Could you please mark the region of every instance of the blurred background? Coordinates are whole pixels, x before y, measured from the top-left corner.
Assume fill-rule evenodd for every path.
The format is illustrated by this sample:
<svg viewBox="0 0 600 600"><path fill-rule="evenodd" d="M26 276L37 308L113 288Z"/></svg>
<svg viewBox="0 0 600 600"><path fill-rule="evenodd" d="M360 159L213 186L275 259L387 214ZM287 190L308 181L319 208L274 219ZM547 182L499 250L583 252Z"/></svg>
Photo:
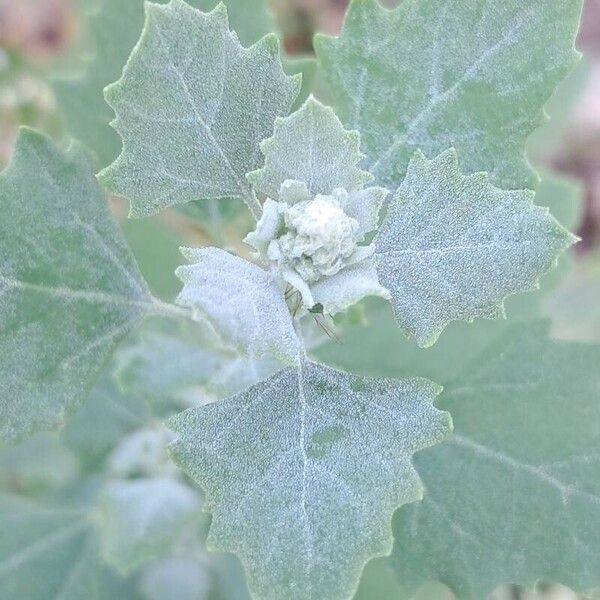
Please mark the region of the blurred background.
<svg viewBox="0 0 600 600"><path fill-rule="evenodd" d="M542 310L552 319L554 335L560 338L584 341L600 341L600 0L586 0L578 44L584 59L547 106L550 121L530 139L529 158L541 171L570 179L568 199L575 204L572 226L581 238L571 255L562 277L545 296ZM68 103L77 95L64 82L95 94L93 102L102 102L100 89L118 77L118 73L102 72L102 61L93 64L98 80L91 80L88 65L107 48L101 48L101 41L112 50L110 40L101 40L94 30L94 15L101 12L103 0L0 0L0 166L9 160L16 130L22 123L38 128L58 139L77 130ZM215 241L222 245L236 245L245 217L226 207L188 207L185 214L175 210L142 222L126 221L124 205L114 198L113 206L153 291L159 296L169 299L176 290L177 283L172 273L179 262L178 245L181 240L199 244ZM341 25L348 0L268 0L270 12L269 26L280 32L290 68L303 71L311 79L312 36L318 31L335 34ZM0 489L29 493L32 480L43 487L57 484L42 473L45 463L38 464L36 472L29 458L43 452L47 461L57 460L65 479L74 468L66 454L50 445L58 455L48 454L48 439L41 437L23 450L0 450ZM393 600L402 598L389 575L375 565L368 568L358 596L361 600ZM525 599L572 600L579 597L559 586L542 585L536 594L505 586L494 593L493 600ZM452 594L442 586L431 584L420 591L419 600L452 600ZM81 446L76 426L71 428L72 446ZM223 600L244 598L233 592L219 596ZM136 31L126 32L134 42L140 33ZM147 249L148 235L153 237L153 248ZM102 160L104 150L99 146L94 148ZM185 564L176 566L188 577ZM129 600L125 593L113 598ZM151 590L144 598L156 599ZM391 7L396 2L389 0L385 4ZM131 0L121 0L124 6Z"/></svg>

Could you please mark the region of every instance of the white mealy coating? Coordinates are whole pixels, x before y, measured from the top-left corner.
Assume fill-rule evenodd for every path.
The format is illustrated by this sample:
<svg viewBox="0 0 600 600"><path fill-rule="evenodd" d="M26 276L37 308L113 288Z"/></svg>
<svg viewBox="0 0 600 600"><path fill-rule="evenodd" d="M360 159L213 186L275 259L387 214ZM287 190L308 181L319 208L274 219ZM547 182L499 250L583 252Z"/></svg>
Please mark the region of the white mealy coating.
<svg viewBox="0 0 600 600"><path fill-rule="evenodd" d="M386 292L377 282L372 263L373 246L362 244L366 233L374 228L378 211L386 191L376 187L349 193L343 188L334 189L330 195L320 194L311 196L305 183L287 179L281 186L278 201L268 198L263 205L263 214L255 230L247 236L246 241L258 251L259 255L279 277L299 291L305 306L310 309L316 304L322 304L326 312L332 314L357 301L355 292L348 295L348 299L315 296L314 285L339 274L348 267L364 261L364 269L351 271L359 278L368 280L367 292L385 296ZM347 276L339 281L347 283ZM345 288L340 288L339 293L344 294Z"/></svg>
<svg viewBox="0 0 600 600"><path fill-rule="evenodd" d="M300 203L285 210L283 214L286 232L280 239L271 241L269 249L276 244L283 260L290 264L306 282L312 283L317 281L323 276L334 275L345 266L345 262L357 249L358 235L357 237L358 222L345 214L335 196L317 195L314 199ZM346 194L345 190L335 190L340 194Z"/></svg>

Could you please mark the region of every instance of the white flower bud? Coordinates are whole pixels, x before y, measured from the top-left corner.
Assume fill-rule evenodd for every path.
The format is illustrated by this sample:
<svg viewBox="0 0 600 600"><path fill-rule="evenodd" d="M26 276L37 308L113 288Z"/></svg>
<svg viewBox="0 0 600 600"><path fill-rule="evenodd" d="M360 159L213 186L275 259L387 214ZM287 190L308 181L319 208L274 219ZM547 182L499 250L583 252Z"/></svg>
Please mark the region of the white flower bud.
<svg viewBox="0 0 600 600"><path fill-rule="evenodd" d="M377 213L386 192L381 188L371 188L348 194L342 187L332 191L330 195L318 194L313 197L303 182L286 180L281 187L278 201L268 198L263 205L263 213L255 230L247 236L246 241L257 250L260 257L281 278L300 292L304 305L310 309L317 303L324 304L313 293L321 282L328 281L339 273L360 262L365 262L365 270L354 270L360 278L366 272L369 278L374 277L372 263L373 247L360 244L367 232L371 231L376 224ZM368 280L369 293L383 294L379 285ZM345 303L336 301L330 305L337 310ZM347 286L348 280L345 276L344 281Z"/></svg>

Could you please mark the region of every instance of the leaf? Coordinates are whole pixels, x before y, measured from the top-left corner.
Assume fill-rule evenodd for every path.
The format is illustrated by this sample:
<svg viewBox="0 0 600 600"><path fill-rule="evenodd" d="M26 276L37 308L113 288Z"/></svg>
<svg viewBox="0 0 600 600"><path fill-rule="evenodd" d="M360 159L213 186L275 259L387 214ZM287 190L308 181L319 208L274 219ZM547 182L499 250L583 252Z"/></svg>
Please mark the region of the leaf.
<svg viewBox="0 0 600 600"><path fill-rule="evenodd" d="M508 0L406 0L394 12L383 9L376 0L353 0L338 38L316 37L315 46L321 67L321 75L329 85L336 110L346 125L361 132L366 159L364 165L375 177L378 184L394 189L400 183L416 148L432 157L454 146L459 152L463 172L488 171L495 186L514 189L534 186L536 178L524 155L524 141L544 120L542 108L558 84L575 64L577 57L574 46L581 7L581 0L566 0L561 2Z"/></svg>
<svg viewBox="0 0 600 600"><path fill-rule="evenodd" d="M126 245L112 220L103 195L80 148L74 146L66 153L57 149L48 138L23 128L19 134L12 162L0 177L0 370L3 374L0 384L0 437L12 440L32 430L53 427L63 421L64 415L84 397L112 348L127 333L149 312L160 312L159 304L151 296Z"/></svg>
<svg viewBox="0 0 600 600"><path fill-rule="evenodd" d="M252 203L252 192L243 176L260 165L259 142L271 134L275 117L287 114L299 90L300 79L287 77L282 70L277 37L269 34L248 49L243 48L236 37L229 31L226 8L221 4L209 15L196 10L179 0L172 0L167 6L147 4L144 31L127 64L120 80L106 89L106 99L117 115L114 125L123 140L123 151L117 160L98 175L101 181L112 191L131 200L131 215L146 216L169 206L202 199L240 198Z"/></svg>
<svg viewBox="0 0 600 600"><path fill-rule="evenodd" d="M269 378L275 373L286 366L272 356L267 355L259 359L251 357L238 356L226 361L210 380L207 386L209 390L220 398L224 398L244 391L256 384Z"/></svg>
<svg viewBox="0 0 600 600"><path fill-rule="evenodd" d="M146 427L138 429L126 437L122 438L108 458L105 469L112 477L126 479L133 478L172 477L177 471L167 453L167 445L173 436L164 428L152 423Z"/></svg>
<svg viewBox="0 0 600 600"><path fill-rule="evenodd" d="M90 597L92 589L94 600L113 600L117 598L135 598L120 580L101 562L89 524L82 512L75 509L63 509L38 504L17 496L2 494L0 498L0 597L8 599L39 600L79 600Z"/></svg>
<svg viewBox="0 0 600 600"><path fill-rule="evenodd" d="M89 20L96 53L82 74L54 81L54 87L68 134L84 142L97 156L100 166L104 167L116 159L121 149L121 145L118 134L108 125L115 115L104 100L103 89L118 78L142 30L144 17L144 0L103 0L99 4L99 11ZM263 0L223 0L230 13L232 29L236 31L244 45L252 43L272 30L272 20L266 11ZM217 0L190 0L189 4L203 10L211 10L217 5ZM156 0L162 4L166 0Z"/></svg>
<svg viewBox="0 0 600 600"><path fill-rule="evenodd" d="M141 575L140 587L145 600L204 600L212 597L210 593L212 585L212 575L204 561L189 556L174 556L163 559L159 562L149 565Z"/></svg>
<svg viewBox="0 0 600 600"><path fill-rule="evenodd" d="M191 388L208 382L223 362L222 358L213 350L190 335L179 334L175 332L165 333L147 330L142 332L136 342L118 350L116 355L117 363L115 375L122 388L132 394L155 400L160 404ZM190 325L186 323L186 328L189 334Z"/></svg>
<svg viewBox="0 0 600 600"><path fill-rule="evenodd" d="M540 276L554 264L559 254L572 244L576 239L557 223L545 209L533 205L534 193L529 191L503 191L491 185L486 174L480 173L465 177L460 172L456 153L452 149L429 161L419 152L412 158L406 177L392 201L385 219L375 239L379 280L391 293L394 312L400 326L415 338L420 346L432 345L447 324L454 320L471 321L475 318L496 318L504 316L503 300L508 295L536 288Z"/></svg>
<svg viewBox="0 0 600 600"><path fill-rule="evenodd" d="M450 428L450 416L433 408L433 400L440 388L424 379L376 380L351 375L308 361L282 371L237 396L200 408L191 409L172 418L169 424L177 436L171 448L176 461L206 491L206 509L214 514L207 544L215 550L236 552L246 567L250 591L260 599L333 600L349 597L357 587L361 569L369 558L389 552L391 542L389 528L390 516L397 506L421 498L421 485L410 460L414 452L441 441Z"/></svg>
<svg viewBox="0 0 600 600"><path fill-rule="evenodd" d="M268 272L253 264L218 248L186 248L181 251L193 264L179 267L176 272L185 285L177 299L178 304L191 308L207 319L222 336L225 342L233 345L244 353L257 357L270 353L285 362L292 364L298 360L301 344L295 333L291 315L285 302L284 297L275 280Z"/></svg>
<svg viewBox="0 0 600 600"><path fill-rule="evenodd" d="M349 192L360 188L372 178L367 172L360 170L357 166L363 155L359 152L360 135L357 131L346 131L332 109L323 105L311 96L300 109L288 117L276 119L273 137L262 142L260 147L265 157L265 163L262 168L248 174L247 178L258 192L273 199L278 199L281 185L287 180L295 180L306 183L310 195L329 194L336 188L344 188Z"/></svg>
<svg viewBox="0 0 600 600"><path fill-rule="evenodd" d="M333 315L345 310L368 296L378 296L389 299L389 292L383 288L379 282L375 262L371 258L345 268L336 274L322 279L313 285L311 289L315 302L321 305L325 314Z"/></svg>
<svg viewBox="0 0 600 600"><path fill-rule="evenodd" d="M172 546L192 517L199 509L199 498L193 490L176 480L165 478L148 478L150 479L114 480L109 483L99 499L98 516L98 528L102 542L103 554L107 561L122 573L129 573L144 563L169 553Z"/></svg>
<svg viewBox="0 0 600 600"><path fill-rule="evenodd" d="M78 455L81 462L88 466L95 468L101 463L112 448L116 446L121 439L134 430L148 425L154 419L144 398L120 391L112 380L112 371L103 373L89 395L84 401L80 409L61 431L60 436L63 444Z"/></svg>
<svg viewBox="0 0 600 600"><path fill-rule="evenodd" d="M600 456L597 451L600 434L600 346L550 341L543 323L516 323L449 382L438 404L453 415L455 433L445 443L434 450L416 457L416 466L427 490L422 504L402 508L396 515L394 526L395 537L394 562L402 584L413 589L424 580L435 578L451 586L462 600L480 600L498 584L507 581L530 586L539 578L557 581L581 591L600 584Z"/></svg>

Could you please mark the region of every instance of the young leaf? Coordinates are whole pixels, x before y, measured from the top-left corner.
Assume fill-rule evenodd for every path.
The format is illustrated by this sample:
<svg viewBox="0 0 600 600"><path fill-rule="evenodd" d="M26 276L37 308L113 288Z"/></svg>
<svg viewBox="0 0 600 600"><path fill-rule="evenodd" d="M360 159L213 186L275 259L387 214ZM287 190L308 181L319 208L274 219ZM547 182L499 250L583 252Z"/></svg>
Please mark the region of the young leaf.
<svg viewBox="0 0 600 600"><path fill-rule="evenodd" d="M117 598L132 598L131 591L124 588L124 583L105 566L98 555L95 540L85 514L79 510L63 509L38 504L21 497L2 494L0 498L0 597L4 599L51 600L79 600L89 597L92 589L94 600L113 600Z"/></svg>
<svg viewBox="0 0 600 600"><path fill-rule="evenodd" d="M294 330L293 322L282 292L273 277L260 267L218 248L186 248L181 251L192 264L179 267L177 273L185 285L177 299L178 304L191 308L207 319L223 337L225 342L231 344L244 353L257 357L270 353L285 362L293 364L298 360L301 344Z"/></svg>
<svg viewBox="0 0 600 600"><path fill-rule="evenodd" d="M158 306L151 296L130 253L112 219L102 193L80 148L74 146L66 153L57 149L48 138L23 128L17 140L13 161L0 176L0 368L3 375L0 384L0 437L12 439L35 429L53 427L62 421L64 413L73 407L86 392L113 346L147 313Z"/></svg>
<svg viewBox="0 0 600 600"><path fill-rule="evenodd" d="M342 187L349 192L359 189L372 178L368 173L359 169L357 165L363 156L359 151L360 135L357 131L346 131L332 109L323 105L311 96L300 109L288 117L276 119L273 137L262 142L260 147L265 157L264 167L248 174L247 178L257 191L274 199L278 198L281 185L287 180L296 180L305 183L311 195L322 194L330 194L334 189Z"/></svg>
<svg viewBox="0 0 600 600"><path fill-rule="evenodd" d="M335 107L346 125L362 132L366 164L378 183L392 189L399 185L416 148L433 157L450 147L457 147L464 172L489 171L494 184L504 188L532 187L535 183L535 176L524 155L524 140L543 120L542 107L577 59L574 44L582 1L513 0L406 0L394 11L386 11L374 0L354 0L350 6L339 38L316 37L315 45L321 66L321 73L331 88Z"/></svg>
<svg viewBox="0 0 600 600"><path fill-rule="evenodd" d="M600 456L597 450L600 433L600 346L549 341L546 324L516 323L448 384L438 404L452 413L456 431L443 445L416 458L417 469L424 481L426 492L423 503L402 509L396 514L394 561L401 584L415 588L423 581L432 578L450 585L462 600L481 600L500 583L508 581L530 586L538 579L558 581L582 592L600 584Z"/></svg>
<svg viewBox="0 0 600 600"><path fill-rule="evenodd" d="M106 89L106 99L116 112L115 127L123 139L123 151L117 160L100 174L100 179L110 190L131 200L131 214L135 216L149 215L171 205L207 198L241 198L250 205L256 203L244 174L260 165L259 142L271 135L275 118L288 113L299 90L300 79L284 75L279 56L279 43L275 35L266 36L248 49L243 48L236 36L229 31L226 8L221 3L209 15L194 9L181 0L172 0L167 6L147 4L144 31L119 81Z"/></svg>
<svg viewBox="0 0 600 600"><path fill-rule="evenodd" d="M142 30L144 17L144 0L104 0L99 3L98 12L90 20L90 30L95 43L95 56L81 76L56 80L54 85L62 115L69 135L84 142L97 156L100 166L104 167L116 159L121 148L119 137L109 124L115 115L104 100L103 89L118 78ZM244 45L249 45L273 30L271 19L265 9L265 2L261 0L223 0L230 13L231 26ZM191 5L202 10L213 10L218 0L188 0ZM162 4L166 0L156 0Z"/></svg>
<svg viewBox="0 0 600 600"><path fill-rule="evenodd" d="M376 237L379 280L391 293L395 315L402 328L415 337L420 346L432 345L446 325L453 320L472 320L477 317L496 318L504 315L503 299L511 294L536 288L539 276L553 265L558 255L576 240L555 221L546 209L533 205L534 193L529 191L503 191L490 184L487 174L479 173L466 177L460 172L456 152L450 150L429 161L419 152L411 159L405 179L392 201L385 219Z"/></svg>
<svg viewBox="0 0 600 600"><path fill-rule="evenodd" d="M450 416L435 409L432 403L440 388L425 379L377 380L354 376L308 361L280 372L237 396L197 409L191 409L172 418L169 425L178 436L172 447L175 459L206 492L206 508L214 514L208 542L215 549L237 553L246 567L251 592L263 599L315 600L348 598L356 588L363 565L373 556L389 553L391 543L389 523L396 506L421 498L421 486L411 461L413 453L441 441L450 428Z"/></svg>
<svg viewBox="0 0 600 600"><path fill-rule="evenodd" d="M109 483L99 499L97 522L99 532L102 542L103 554L109 564L114 566L122 573L128 573L146 562L167 554L185 526L199 509L199 498L193 490L175 480L167 478L149 478L151 479L114 480Z"/></svg>

